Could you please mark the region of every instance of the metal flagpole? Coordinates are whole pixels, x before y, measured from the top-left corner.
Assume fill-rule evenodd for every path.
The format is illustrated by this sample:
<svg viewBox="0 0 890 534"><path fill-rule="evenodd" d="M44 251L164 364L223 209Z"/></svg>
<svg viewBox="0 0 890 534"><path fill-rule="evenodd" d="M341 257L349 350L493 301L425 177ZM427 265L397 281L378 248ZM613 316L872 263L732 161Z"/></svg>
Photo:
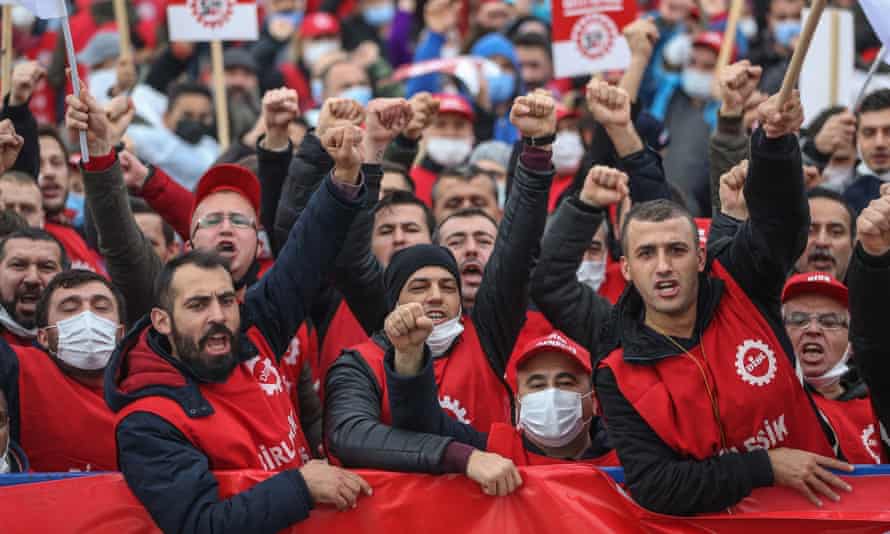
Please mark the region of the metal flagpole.
<svg viewBox="0 0 890 534"><path fill-rule="evenodd" d="M866 78L856 98L854 110L858 109L870 83L879 66L883 62L887 52L887 46L883 45L871 65Z"/></svg>
<svg viewBox="0 0 890 534"><path fill-rule="evenodd" d="M63 15L62 22L63 34L65 42L73 89L75 96L80 97L81 93L80 83L77 66L77 62L69 21L67 9L66 0L58 0L61 6ZM81 131L79 134L79 140L82 162L90 162L89 149L88 151L86 132Z"/></svg>

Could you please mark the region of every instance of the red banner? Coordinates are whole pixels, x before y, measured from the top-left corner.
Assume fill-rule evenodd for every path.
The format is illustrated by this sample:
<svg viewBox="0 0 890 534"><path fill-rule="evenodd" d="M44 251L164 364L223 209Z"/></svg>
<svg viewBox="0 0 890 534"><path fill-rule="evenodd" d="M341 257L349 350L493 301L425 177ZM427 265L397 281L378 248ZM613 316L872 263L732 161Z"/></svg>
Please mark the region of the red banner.
<svg viewBox="0 0 890 534"><path fill-rule="evenodd" d="M729 533L786 534L790 532L884 533L890 530L890 476L864 476L844 477L853 487L853 493L844 495L840 503L825 502L825 508L817 509L793 491L780 488L758 489L732 513L682 518L648 513L629 500L607 474L587 466L559 466L522 468L523 486L509 497L484 496L477 485L465 477L453 475L436 477L370 471L362 473L374 489L374 496L361 498L357 509L341 512L325 506L315 509L308 520L286 532L352 532L393 534L408 533L450 534L495 532L527 534L549 532L588 534L592 532L654 533L723 532ZM36 532L99 534L145 534L158 532L147 513L129 491L120 474L108 474L0 488L0 515L3 534L32 534ZM217 473L224 496L250 487L269 474L258 472Z"/></svg>

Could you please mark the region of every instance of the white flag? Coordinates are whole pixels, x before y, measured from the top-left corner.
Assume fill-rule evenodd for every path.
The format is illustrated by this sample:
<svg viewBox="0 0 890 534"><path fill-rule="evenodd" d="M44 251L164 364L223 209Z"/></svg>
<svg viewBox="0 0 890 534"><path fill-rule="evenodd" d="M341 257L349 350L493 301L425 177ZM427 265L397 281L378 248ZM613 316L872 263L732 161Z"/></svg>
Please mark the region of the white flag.
<svg viewBox="0 0 890 534"><path fill-rule="evenodd" d="M890 7L890 1L884 0L860 0L860 4L868 20L876 34L881 41L884 47L890 47L890 17L887 16L887 12Z"/></svg>
<svg viewBox="0 0 890 534"><path fill-rule="evenodd" d="M5 4L20 5L30 11L38 18L47 19L59 18L67 16L67 11L66 0L0 0L0 4Z"/></svg>

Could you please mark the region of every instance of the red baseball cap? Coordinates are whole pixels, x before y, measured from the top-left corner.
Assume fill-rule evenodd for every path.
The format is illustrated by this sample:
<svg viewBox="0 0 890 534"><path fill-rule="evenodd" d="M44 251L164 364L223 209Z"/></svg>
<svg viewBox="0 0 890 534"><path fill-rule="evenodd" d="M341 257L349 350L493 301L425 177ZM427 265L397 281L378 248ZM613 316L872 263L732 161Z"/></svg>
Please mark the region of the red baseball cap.
<svg viewBox="0 0 890 534"><path fill-rule="evenodd" d="M692 42L692 46L702 46L712 50L719 55L723 40L723 34L719 32L709 31L707 32L702 32L696 35ZM733 61L736 54L735 46L733 52Z"/></svg>
<svg viewBox="0 0 890 534"><path fill-rule="evenodd" d="M829 297L842 304L845 308L848 307L848 290L846 286L827 273L821 272L810 272L797 274L788 279L784 287L781 298L782 303L794 298L803 294L820 294Z"/></svg>
<svg viewBox="0 0 890 534"><path fill-rule="evenodd" d="M192 211L193 216L197 207L206 197L217 192L228 191L238 193L248 201L254 209L258 219L260 214L261 188L258 178L249 170L243 166L232 164L220 164L212 167L203 175L196 186Z"/></svg>
<svg viewBox="0 0 890 534"><path fill-rule="evenodd" d="M316 12L305 16L300 27L300 36L303 38L314 38L323 35L337 35L340 31L340 25L338 19L328 13L320 12Z"/></svg>
<svg viewBox="0 0 890 534"><path fill-rule="evenodd" d="M527 343L517 357L510 360L506 370L506 380L515 393L518 388L517 369L534 356L544 352L556 352L566 355L583 367L588 374L592 374L592 367L588 351L565 335L557 331L546 336L535 338Z"/></svg>
<svg viewBox="0 0 890 534"><path fill-rule="evenodd" d="M441 93L433 95L436 100L440 102L439 111L440 114L450 113L459 114L471 122L475 120L475 115L471 106L461 95Z"/></svg>

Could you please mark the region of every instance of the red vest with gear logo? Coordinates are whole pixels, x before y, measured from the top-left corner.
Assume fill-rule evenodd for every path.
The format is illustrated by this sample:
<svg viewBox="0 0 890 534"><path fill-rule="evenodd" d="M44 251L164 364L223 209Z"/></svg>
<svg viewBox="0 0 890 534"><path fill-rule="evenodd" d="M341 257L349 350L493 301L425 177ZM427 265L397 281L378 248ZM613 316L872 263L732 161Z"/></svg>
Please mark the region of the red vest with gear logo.
<svg viewBox="0 0 890 534"><path fill-rule="evenodd" d="M347 304L345 299L341 299L337 309L329 324L321 343L319 367L322 386L328 370L340 355L344 349L363 343L369 337Z"/></svg>
<svg viewBox="0 0 890 534"><path fill-rule="evenodd" d="M835 455L820 426L819 417L790 361L769 324L727 271L715 259L712 274L725 282L725 289L714 316L702 335L701 343L690 351L661 359L646 365L629 363L624 360L622 348L614 350L601 364L611 369L622 394L663 441L681 455L701 460L727 451L741 452L782 447L801 449L831 457Z"/></svg>
<svg viewBox="0 0 890 534"><path fill-rule="evenodd" d="M491 427L486 447L487 452L498 454L513 461L516 466L530 466L564 464L587 464L602 467L620 467L620 463L614 449L599 457L577 460L567 460L548 457L530 452L525 448L520 430L508 424L496 423Z"/></svg>
<svg viewBox="0 0 890 534"><path fill-rule="evenodd" d="M312 372L312 379L313 387L317 393L319 389L319 376L316 369L317 363L316 359L318 353L315 329L310 329L305 321L298 330L280 361L280 368L283 373L282 378L291 397L298 416L300 415L299 395L298 386L304 366L308 363Z"/></svg>
<svg viewBox="0 0 890 534"><path fill-rule="evenodd" d="M881 444L876 416L869 397L842 401L829 399L814 393L813 398L819 408L828 419L837 434L841 449L848 462L856 464L875 464L888 463Z"/></svg>
<svg viewBox="0 0 890 534"><path fill-rule="evenodd" d="M487 432L494 423L506 423L510 421L510 404L507 390L494 373L483 351L473 322L464 317L463 322L465 329L449 353L433 360L440 406L453 418L465 424L470 424L480 432ZM350 349L361 354L372 370L383 392L381 403L381 422L388 425L392 423L384 366L384 350L369 337L366 342Z"/></svg>
<svg viewBox="0 0 890 534"><path fill-rule="evenodd" d="M28 456L33 472L95 471L115 470L117 466L114 428L115 416L105 402L102 388L91 388L64 374L49 355L38 349L27 347L15 347L19 362L20 444Z"/></svg>
<svg viewBox="0 0 890 534"><path fill-rule="evenodd" d="M166 397L152 396L139 399L126 406L117 416L117 424L134 412L146 412L159 416L175 427L199 450L207 456L211 470L259 469L276 472L300 467L311 459L310 449L299 423L299 418L284 383L273 352L257 328L248 329L247 336L259 350L259 356L236 366L229 378L223 383L199 385L200 392L214 410L210 416L191 418L180 404Z"/></svg>

